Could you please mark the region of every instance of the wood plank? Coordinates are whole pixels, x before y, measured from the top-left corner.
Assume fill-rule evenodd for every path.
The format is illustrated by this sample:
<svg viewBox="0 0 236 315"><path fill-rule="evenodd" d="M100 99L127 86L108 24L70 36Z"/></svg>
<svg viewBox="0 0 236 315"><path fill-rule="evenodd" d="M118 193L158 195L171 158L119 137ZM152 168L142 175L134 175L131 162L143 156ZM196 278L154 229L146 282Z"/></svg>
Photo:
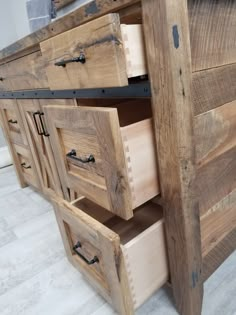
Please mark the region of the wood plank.
<svg viewBox="0 0 236 315"><path fill-rule="evenodd" d="M201 279L201 250L200 225L198 204L196 196L195 177L195 160L193 134L193 107L191 97L191 71L189 29L187 5L187 1L183 0L174 1L170 0L144 0L142 4L143 8L143 21L147 52L148 65L152 91L154 120L160 177L161 191L164 207L167 242L173 291L178 310L183 315L200 315L202 306L203 286Z"/></svg>
<svg viewBox="0 0 236 315"><path fill-rule="evenodd" d="M191 55L192 53L192 70L195 71L217 67L228 64L235 63L236 61L236 34L235 30L236 26L236 2L231 0L212 1L190 0L188 2L190 25Z"/></svg>
<svg viewBox="0 0 236 315"><path fill-rule="evenodd" d="M201 224L202 246L202 252L204 257L223 239L236 227L236 189L234 191L221 200L214 206L205 213L201 218Z"/></svg>
<svg viewBox="0 0 236 315"><path fill-rule="evenodd" d="M43 60L42 55L40 51L31 54L26 56L22 58L15 60L8 64L10 83L11 81L12 90L22 90L39 89L48 88L48 83L45 68L45 64Z"/></svg>
<svg viewBox="0 0 236 315"><path fill-rule="evenodd" d="M200 167L205 164L226 152L236 146L236 100L230 103L225 104L217 108L202 114L195 117L194 122L194 128L196 148L196 160L198 167Z"/></svg>
<svg viewBox="0 0 236 315"><path fill-rule="evenodd" d="M125 54L123 49L120 24L119 14L108 14L79 27L73 29L41 43L40 45L42 53L46 66L46 71L49 83L51 89L57 90L64 89L72 89L89 88L104 87L123 86L128 85L128 79L126 71ZM82 53L86 61L83 63L78 62L74 63L68 63L65 68L54 64L63 60L69 60L80 56Z"/></svg>
<svg viewBox="0 0 236 315"><path fill-rule="evenodd" d="M206 164L199 168L197 172L197 179L199 194L199 198L200 212L202 216L205 213L218 202L225 197L236 188L236 158L235 160L236 152L236 147L233 148Z"/></svg>
<svg viewBox="0 0 236 315"><path fill-rule="evenodd" d="M0 51L0 63L4 62L4 59L8 58L8 61L13 60L15 55L40 43L41 42L61 33L92 20L96 18L111 12L116 12L135 3L139 2L139 0L118 0L114 1L100 0L94 0L76 9L65 16L62 17L45 27L31 34Z"/></svg>
<svg viewBox="0 0 236 315"><path fill-rule="evenodd" d="M206 281L212 274L224 261L228 256L236 250L236 228L235 228L219 243L204 257L203 262L203 271L202 276L204 281Z"/></svg>
<svg viewBox="0 0 236 315"><path fill-rule="evenodd" d="M194 114L197 115L218 107L222 105L230 102L236 99L236 64L229 65L197 72L193 73L193 79L192 88L194 108Z"/></svg>

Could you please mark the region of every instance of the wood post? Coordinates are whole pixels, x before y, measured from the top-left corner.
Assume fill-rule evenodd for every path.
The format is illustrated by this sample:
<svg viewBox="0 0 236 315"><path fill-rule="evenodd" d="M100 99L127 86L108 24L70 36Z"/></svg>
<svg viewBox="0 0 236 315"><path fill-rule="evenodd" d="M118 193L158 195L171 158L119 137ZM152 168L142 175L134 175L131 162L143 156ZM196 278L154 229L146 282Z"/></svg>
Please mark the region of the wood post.
<svg viewBox="0 0 236 315"><path fill-rule="evenodd" d="M202 264L199 210L196 193L195 166L195 154L193 128L193 109L191 97L191 85L192 79L187 0L143 0L142 4L144 32L145 36L149 74L152 90L153 111L158 158L161 189L162 201L164 205L165 224L166 228L172 287L178 311L183 315L200 315L202 307L203 285L201 274L201 268Z"/></svg>

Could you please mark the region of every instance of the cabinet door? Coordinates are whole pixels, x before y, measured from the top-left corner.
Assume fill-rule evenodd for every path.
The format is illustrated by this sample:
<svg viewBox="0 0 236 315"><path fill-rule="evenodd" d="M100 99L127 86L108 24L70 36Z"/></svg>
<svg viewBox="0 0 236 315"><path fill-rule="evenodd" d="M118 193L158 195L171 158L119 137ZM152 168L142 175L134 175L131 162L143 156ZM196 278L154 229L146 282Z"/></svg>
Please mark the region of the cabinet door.
<svg viewBox="0 0 236 315"><path fill-rule="evenodd" d="M24 100L18 100L18 102L23 121L32 155L36 165L37 171L39 175L40 180L44 195L45 194L50 196L56 193L57 195L62 196L62 191L57 169L55 164L50 142L49 136L47 132L47 127L45 123L44 116L40 104L38 100L22 99Z"/></svg>

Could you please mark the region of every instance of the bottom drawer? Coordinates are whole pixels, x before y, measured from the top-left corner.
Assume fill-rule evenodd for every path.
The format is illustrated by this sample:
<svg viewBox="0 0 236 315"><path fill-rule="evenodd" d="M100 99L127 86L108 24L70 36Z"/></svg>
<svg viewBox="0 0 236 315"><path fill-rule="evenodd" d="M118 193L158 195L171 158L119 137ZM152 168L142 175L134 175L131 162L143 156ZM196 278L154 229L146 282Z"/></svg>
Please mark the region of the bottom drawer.
<svg viewBox="0 0 236 315"><path fill-rule="evenodd" d="M22 174L24 179L26 183L33 186L37 188L39 188L39 184L37 174L34 165L31 153L27 148L22 146L16 145L14 145L14 147L16 155L16 159L17 159L15 162L19 172Z"/></svg>
<svg viewBox="0 0 236 315"><path fill-rule="evenodd" d="M105 299L121 314L133 314L134 310L140 306L147 299L168 280L168 267L166 253L164 233L164 226L162 216L162 209L157 205L150 202L136 209L133 218L127 221L115 216L103 208L84 198L81 198L71 203L61 200L54 201L55 212L62 236L64 244L68 257L72 264L82 272L88 280Z"/></svg>

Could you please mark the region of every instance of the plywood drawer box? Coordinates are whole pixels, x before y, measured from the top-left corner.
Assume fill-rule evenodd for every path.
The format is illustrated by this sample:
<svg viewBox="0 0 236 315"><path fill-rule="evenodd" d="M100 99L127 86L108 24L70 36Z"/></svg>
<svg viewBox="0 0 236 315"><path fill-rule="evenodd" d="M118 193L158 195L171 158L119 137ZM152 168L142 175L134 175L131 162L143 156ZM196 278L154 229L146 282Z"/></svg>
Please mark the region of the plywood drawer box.
<svg viewBox="0 0 236 315"><path fill-rule="evenodd" d="M48 88L48 83L46 75L44 62L40 51L36 51L36 52L15 60L9 63L8 62L8 67L9 77L11 85L13 91L16 90L27 90L40 89L44 89Z"/></svg>
<svg viewBox="0 0 236 315"><path fill-rule="evenodd" d="M104 87L124 86L128 84L128 78L143 75L147 73L145 61L142 27L141 25L120 25L119 14L109 14L54 37L40 44L42 53L46 64L46 70L49 83L51 89L74 89Z"/></svg>
<svg viewBox="0 0 236 315"><path fill-rule="evenodd" d="M56 200L54 206L57 219L67 255L71 263L82 272L82 273L103 297L117 310L120 315L133 314L133 309L137 308L168 280L168 268L165 245L164 232L164 227L161 208L150 202L142 206L136 210L133 218L128 221L123 220L84 198L82 198L71 204L62 200Z"/></svg>
<svg viewBox="0 0 236 315"><path fill-rule="evenodd" d="M134 215L132 210L159 194L158 176L154 143L153 127L151 118L140 120L149 115L148 104L145 100L135 101L128 103L117 105L117 108L48 106L43 109L49 122L48 126L54 153L61 176L62 183L117 215L125 219L129 219Z"/></svg>
<svg viewBox="0 0 236 315"><path fill-rule="evenodd" d="M22 145L27 146L28 146L28 142L26 138L25 130L24 129L23 124L19 110L15 99L3 99L1 100L0 101L0 108L4 122L6 128L11 142Z"/></svg>
<svg viewBox="0 0 236 315"><path fill-rule="evenodd" d="M15 165L18 169L19 172L21 172L26 183L35 187L35 188L39 188L39 182L36 169L35 166L30 150L22 146L16 145L14 145L13 148L15 150L16 156Z"/></svg>

